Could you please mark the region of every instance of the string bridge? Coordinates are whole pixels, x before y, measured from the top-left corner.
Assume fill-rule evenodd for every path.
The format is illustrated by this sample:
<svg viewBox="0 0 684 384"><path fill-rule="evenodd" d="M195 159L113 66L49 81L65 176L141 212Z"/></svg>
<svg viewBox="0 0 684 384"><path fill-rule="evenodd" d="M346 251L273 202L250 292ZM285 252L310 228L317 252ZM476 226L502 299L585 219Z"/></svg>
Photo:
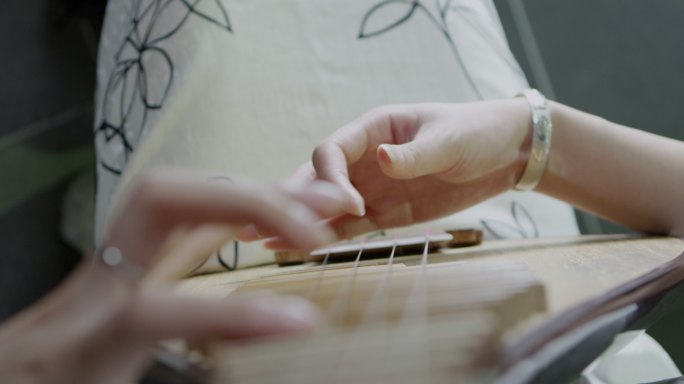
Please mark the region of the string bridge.
<svg viewBox="0 0 684 384"><path fill-rule="evenodd" d="M328 247L318 249L311 252L289 251L276 252L275 257L278 265L283 266L301 264L309 262L320 263L327 257L328 263L352 261L356 258L359 251L363 248L363 259L387 258L394 249L396 256L417 255L422 253L426 245L426 236L398 237L385 236L378 238L343 242L334 244ZM449 230L442 233L431 234L427 246L430 253L442 248L451 248L473 246L481 244L482 240L482 231L475 229L461 229L459 230Z"/></svg>

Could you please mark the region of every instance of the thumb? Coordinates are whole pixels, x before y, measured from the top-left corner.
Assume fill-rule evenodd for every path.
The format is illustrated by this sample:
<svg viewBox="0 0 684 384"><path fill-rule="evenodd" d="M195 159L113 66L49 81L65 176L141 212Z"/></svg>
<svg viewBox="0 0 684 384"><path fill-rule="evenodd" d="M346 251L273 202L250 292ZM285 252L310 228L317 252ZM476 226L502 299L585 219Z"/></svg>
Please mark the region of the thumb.
<svg viewBox="0 0 684 384"><path fill-rule="evenodd" d="M390 177L398 179L410 179L418 177L442 172L448 169L451 165L449 164L450 160L448 156L440 156L438 149L435 145L428 140L415 140L407 143L398 145L384 144L380 145L377 150L377 160L383 172Z"/></svg>

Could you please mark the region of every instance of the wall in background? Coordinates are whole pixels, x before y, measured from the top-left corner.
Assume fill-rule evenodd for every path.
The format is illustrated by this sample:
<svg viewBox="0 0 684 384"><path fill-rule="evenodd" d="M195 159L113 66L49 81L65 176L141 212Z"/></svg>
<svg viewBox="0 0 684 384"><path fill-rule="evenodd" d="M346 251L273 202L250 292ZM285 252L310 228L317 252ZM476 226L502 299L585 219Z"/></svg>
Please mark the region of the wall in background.
<svg viewBox="0 0 684 384"><path fill-rule="evenodd" d="M0 197L0 321L36 300L60 281L73 267L80 258L80 254L64 242L59 232L64 194L76 180L93 176L92 124L92 105L97 41L105 1L65 0L10 0L3 3L3 11L0 15L0 49L3 58L0 62L0 173L3 177ZM92 204L92 196L85 195L80 204Z"/></svg>
<svg viewBox="0 0 684 384"><path fill-rule="evenodd" d="M684 141L684 114L681 107L684 101L684 2L659 0L565 0L555 1L533 0L495 0L512 49L533 84L542 87L549 84L558 101L616 122ZM680 303L673 303L672 312L648 330L668 351L680 368L684 371L684 297ZM583 213L579 213L578 218L584 225L584 232L626 232L625 228L603 221L598 221ZM529 41L530 31L537 43ZM521 4L526 14L520 15Z"/></svg>

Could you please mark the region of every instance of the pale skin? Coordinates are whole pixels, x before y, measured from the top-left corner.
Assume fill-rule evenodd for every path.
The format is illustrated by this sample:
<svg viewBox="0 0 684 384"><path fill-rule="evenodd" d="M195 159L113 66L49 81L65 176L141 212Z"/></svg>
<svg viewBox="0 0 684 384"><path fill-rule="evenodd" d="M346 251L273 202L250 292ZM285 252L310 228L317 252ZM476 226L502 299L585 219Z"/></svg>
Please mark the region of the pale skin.
<svg viewBox="0 0 684 384"><path fill-rule="evenodd" d="M339 214L343 197L340 191L326 183L318 183L309 188L236 186L210 182L179 172L159 172L145 177L139 182L111 227L105 243L120 249L127 261L148 271L144 279L136 279L116 268L88 259L58 288L41 301L0 326L0 375L5 383L114 383L131 382L140 374L153 347L161 340L182 339L194 344L215 340L251 338L282 333L304 331L313 327L318 319L318 312L310 303L302 299L265 293L231 296L223 301L182 295L153 275L154 270L167 259L175 256L171 244L192 244L182 256L187 257L232 237L235 230L251 222L282 236L291 244L304 249L312 249L333 239L332 231L318 223L322 217Z"/></svg>
<svg viewBox="0 0 684 384"><path fill-rule="evenodd" d="M106 243L118 246L129 261L150 270L143 281L136 284L103 264L82 265L64 284L43 301L0 326L0 376L9 381L23 383L122 382L138 375L151 349L158 341L180 337L191 342L250 337L305 330L316 323L316 310L306 301L269 295L246 297L232 295L229 300L219 301L185 297L167 289L160 281L198 262L187 255L200 254L227 239L240 227L253 222L239 233L242 240L273 235L270 246L309 249L338 238L351 236L377 229L417 223L460 210L513 188L527 162L530 138L530 113L524 99L512 99L464 104L424 104L383 107L370 112L341 128L317 147L311 164L306 164L289 180L288 187L270 188L239 187L204 183L186 175L164 174L153 176L139 183L111 229ZM684 236L684 143L633 130L552 102L550 106L554 123L551 157L537 190L644 232ZM336 234L316 223L325 217ZM329 180L336 188L321 183L315 179Z"/></svg>
<svg viewBox="0 0 684 384"><path fill-rule="evenodd" d="M345 193L345 214L331 219L331 224L341 239L375 230L418 223L461 210L513 188L527 163L531 138L531 112L524 98L511 99L461 104L419 104L382 107L369 112L339 129L317 146L311 163L303 165L291 178L290 183L305 183L315 179L327 180L339 186ZM684 236L684 143L619 125L551 101L549 105L554 126L549 161L536 191L568 202L573 205L645 233ZM281 239L272 239L269 244L276 248L287 244ZM252 229L242 233L247 238L254 237L256 232Z"/></svg>

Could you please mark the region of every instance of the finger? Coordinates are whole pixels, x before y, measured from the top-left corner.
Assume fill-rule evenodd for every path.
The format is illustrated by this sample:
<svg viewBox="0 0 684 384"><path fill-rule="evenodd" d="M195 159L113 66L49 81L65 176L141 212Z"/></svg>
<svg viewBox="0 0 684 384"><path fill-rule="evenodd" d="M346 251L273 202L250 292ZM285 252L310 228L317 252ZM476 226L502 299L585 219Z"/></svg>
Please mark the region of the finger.
<svg viewBox="0 0 684 384"><path fill-rule="evenodd" d="M337 131L317 147L313 156L313 164L318 177L336 184L342 188L349 196L350 205L345 211L361 216L365 213L364 200L349 180L348 168L358 162L369 150L373 153L377 150L377 146L384 143L396 144L411 141L421 125L420 112L415 106L403 105L381 107L373 110L344 126Z"/></svg>
<svg viewBox="0 0 684 384"><path fill-rule="evenodd" d="M192 231L186 231L181 238L175 237L173 243L173 247L164 246L165 252L160 252L159 261L148 273L145 278L145 282L154 283L173 281L186 276L191 273L199 267L210 257L213 252L232 238L235 231L232 227L216 225L205 225L199 227Z"/></svg>
<svg viewBox="0 0 684 384"><path fill-rule="evenodd" d="M357 217L350 215L344 215L331 220L329 223L330 228L335 232L338 239L349 239L353 237L382 229L368 217Z"/></svg>
<svg viewBox="0 0 684 384"><path fill-rule="evenodd" d="M260 230L257 226L253 224L249 224L240 230L236 236L238 240L247 242L254 241L264 238L265 236L261 234Z"/></svg>
<svg viewBox="0 0 684 384"><path fill-rule="evenodd" d="M314 181L314 182L296 189L290 188L286 189L292 198L312 209L321 217L332 217L341 214L343 210L345 202L345 194L340 188L333 184L323 181Z"/></svg>
<svg viewBox="0 0 684 384"><path fill-rule="evenodd" d="M410 179L422 176L445 172L458 164L452 164L454 156L441 150L444 141L437 137L433 137L432 140L427 138L419 138L404 144L397 145L383 144L378 147L377 152L377 159L383 172L388 176L397 179Z"/></svg>
<svg viewBox="0 0 684 384"><path fill-rule="evenodd" d="M282 236L303 249L310 249L327 242L332 235L326 228L315 225L320 219L313 210L298 202L293 200L281 191L269 189L195 181L183 174L165 172L157 174L141 182L119 217L108 239L108 243L118 245L129 260L145 266L151 263L151 257L157 254L170 232L176 227L181 226L193 227L204 224L244 225L250 222Z"/></svg>
<svg viewBox="0 0 684 384"><path fill-rule="evenodd" d="M184 338L191 341L199 341L218 338L227 339L239 339L308 330L315 326L320 319L320 315L316 307L308 301L297 297L263 293L232 294L224 301L192 296L183 296L173 292L156 290L141 293L131 305L125 318L127 326L132 333L144 339L154 341L175 338Z"/></svg>
<svg viewBox="0 0 684 384"><path fill-rule="evenodd" d="M264 247L275 250L311 250L309 249L302 249L300 246L286 238L273 234L270 236L265 236ZM334 242L339 240L334 231L331 231L332 235L328 242L319 245L318 247L326 245ZM331 230L327 221L323 221L318 224ZM355 215L351 215L347 214L351 217L357 218L359 217Z"/></svg>
<svg viewBox="0 0 684 384"><path fill-rule="evenodd" d="M352 238L356 236L376 231L383 228L380 227L367 217L360 217L348 214L333 219L327 223L336 235L336 241ZM264 246L270 249L281 251L298 249L294 244L281 237L273 237L265 241Z"/></svg>
<svg viewBox="0 0 684 384"><path fill-rule="evenodd" d="M345 194L345 209L347 212L361 216L365 214L365 203L363 198L349 180L348 167L350 163L356 160L352 157L349 161L343 149L336 143L332 141L321 143L315 150L312 159L312 163L319 178L330 182L340 187ZM360 147L364 145L363 142L354 142L352 152L359 152Z"/></svg>
<svg viewBox="0 0 684 384"><path fill-rule="evenodd" d="M300 165L290 177L288 177L284 184L286 187L293 188L301 188L309 184L314 181L317 177L316 172L311 161L301 165Z"/></svg>
<svg viewBox="0 0 684 384"><path fill-rule="evenodd" d="M285 187L285 191L295 200L305 205L311 209L322 218L327 218L337 216L343 212L345 201L345 195L340 189L331 183L320 181L314 181L305 186L301 186L295 187L291 185ZM241 230L238 235L238 239L244 241L252 241L268 237L272 237L277 235L277 233L271 232L252 224L250 224Z"/></svg>

